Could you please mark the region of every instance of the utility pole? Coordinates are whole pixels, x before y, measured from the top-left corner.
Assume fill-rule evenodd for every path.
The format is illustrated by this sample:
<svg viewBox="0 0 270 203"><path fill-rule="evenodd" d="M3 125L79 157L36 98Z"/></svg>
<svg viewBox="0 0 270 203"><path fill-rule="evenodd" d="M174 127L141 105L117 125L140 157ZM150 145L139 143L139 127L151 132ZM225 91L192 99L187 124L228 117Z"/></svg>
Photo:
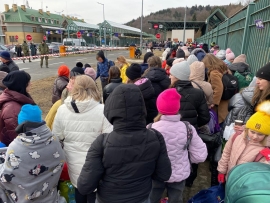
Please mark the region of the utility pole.
<svg viewBox="0 0 270 203"><path fill-rule="evenodd" d="M185 45L185 38L186 24L186 17L187 5L185 8L184 24L184 28L183 37L183 42Z"/></svg>
<svg viewBox="0 0 270 203"><path fill-rule="evenodd" d="M105 22L105 14L104 7L105 7L103 3L97 2L99 4L103 6L103 22ZM104 25L104 37L105 49L106 51L106 28Z"/></svg>
<svg viewBox="0 0 270 203"><path fill-rule="evenodd" d="M142 4L141 17L141 27L140 40L140 49L142 52L142 45L143 39L142 38L142 34L143 30L142 32L143 26L142 24L143 20L143 0L142 0Z"/></svg>

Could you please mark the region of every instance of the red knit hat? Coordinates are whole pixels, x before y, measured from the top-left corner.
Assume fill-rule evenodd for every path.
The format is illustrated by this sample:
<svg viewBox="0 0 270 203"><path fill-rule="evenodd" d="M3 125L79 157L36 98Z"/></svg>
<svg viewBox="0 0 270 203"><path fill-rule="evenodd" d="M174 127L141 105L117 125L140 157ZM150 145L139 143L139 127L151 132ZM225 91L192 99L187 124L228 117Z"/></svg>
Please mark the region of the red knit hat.
<svg viewBox="0 0 270 203"><path fill-rule="evenodd" d="M164 91L158 96L156 104L157 104L157 108L159 112L160 113L164 115L176 115L178 112L180 108L180 102L181 96L177 91L175 88L171 88Z"/></svg>
<svg viewBox="0 0 270 203"><path fill-rule="evenodd" d="M63 65L61 65L58 70L58 75L61 76L65 76L69 78L70 71L68 67L69 66Z"/></svg>

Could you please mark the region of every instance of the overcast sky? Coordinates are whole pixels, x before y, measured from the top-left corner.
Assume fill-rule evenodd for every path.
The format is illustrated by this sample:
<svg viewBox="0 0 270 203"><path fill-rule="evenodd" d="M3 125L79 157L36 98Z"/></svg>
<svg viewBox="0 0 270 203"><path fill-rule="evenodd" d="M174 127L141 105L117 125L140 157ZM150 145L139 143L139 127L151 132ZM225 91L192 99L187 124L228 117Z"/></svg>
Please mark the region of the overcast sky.
<svg viewBox="0 0 270 203"><path fill-rule="evenodd" d="M96 2L104 3L105 7L105 19L122 24L127 22L140 16L141 12L142 0L43 0L43 10L46 10L46 6L48 7L47 10L53 13L60 12L64 9L64 14L76 17L81 19L85 19L86 22L93 24L97 24L103 21L103 14L102 5L100 5ZM164 9L174 7L183 7L186 5L190 7L196 4L199 5L222 5L232 3L237 3L241 0L144 0L144 15ZM4 4L9 4L11 8L11 3L15 3L19 5L23 5L26 0L0 0L0 11L4 11ZM41 8L41 4L42 0L28 0L30 7L37 10Z"/></svg>

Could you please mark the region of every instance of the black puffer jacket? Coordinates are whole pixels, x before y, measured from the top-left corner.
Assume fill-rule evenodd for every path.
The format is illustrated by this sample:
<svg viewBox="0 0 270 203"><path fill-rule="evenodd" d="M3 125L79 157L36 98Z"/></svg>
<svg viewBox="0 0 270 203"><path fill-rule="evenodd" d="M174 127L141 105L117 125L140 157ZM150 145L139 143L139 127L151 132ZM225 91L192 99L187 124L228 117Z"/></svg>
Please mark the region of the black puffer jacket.
<svg viewBox="0 0 270 203"><path fill-rule="evenodd" d="M167 75L165 70L161 68L150 68L148 72L145 75L145 77L149 79L151 82L155 92L154 95L154 97L152 99L152 103L155 104L153 107L152 116L153 117L157 116L158 112L156 105L156 101L160 93L169 88L170 84L170 80L168 76Z"/></svg>
<svg viewBox="0 0 270 203"><path fill-rule="evenodd" d="M142 94L138 87L133 84L125 84L117 87L106 101L104 112L107 119L113 124L114 130L109 134L101 134L92 144L87 155L86 160L80 175L77 186L80 193L84 195L89 194L97 188L97 200L101 203L140 203L147 199L151 190L152 183L152 179L161 181L165 181L169 179L171 175L171 165L168 157L165 143L162 135L156 131L146 129L145 114L146 114Z"/></svg>
<svg viewBox="0 0 270 203"><path fill-rule="evenodd" d="M153 87L149 79L147 78L143 78L135 82L135 85L137 85L141 91L143 96L147 113L146 120L146 124L153 123L153 121L156 115L157 115L156 104L154 99L153 99L155 92Z"/></svg>
<svg viewBox="0 0 270 203"><path fill-rule="evenodd" d="M56 79L53 86L52 101L53 104L62 98L61 97L61 96L64 89L65 89L69 82L69 79L68 78L64 76L61 76L57 78Z"/></svg>
<svg viewBox="0 0 270 203"><path fill-rule="evenodd" d="M176 82L175 87L180 94L181 95L180 106L180 110L179 112L181 116L181 121L187 121L195 127L195 128L200 127L208 123L210 119L210 116L208 107L205 98L204 93L201 89L197 89L193 87L190 81L178 81Z"/></svg>
<svg viewBox="0 0 270 203"><path fill-rule="evenodd" d="M107 85L104 87L103 92L103 102L104 104L106 100L116 87L122 84L122 78L117 78L119 79L111 79L111 82Z"/></svg>

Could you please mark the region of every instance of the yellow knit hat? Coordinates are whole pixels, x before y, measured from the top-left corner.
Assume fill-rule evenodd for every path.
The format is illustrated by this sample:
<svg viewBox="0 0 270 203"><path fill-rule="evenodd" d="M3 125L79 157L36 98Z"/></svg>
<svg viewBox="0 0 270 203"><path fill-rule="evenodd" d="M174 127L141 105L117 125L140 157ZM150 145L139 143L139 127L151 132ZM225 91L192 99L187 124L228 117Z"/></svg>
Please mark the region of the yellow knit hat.
<svg viewBox="0 0 270 203"><path fill-rule="evenodd" d="M266 135L270 135L270 101L265 101L263 102L257 106L256 110L257 112L250 117L246 124L246 128L250 129L263 134Z"/></svg>

